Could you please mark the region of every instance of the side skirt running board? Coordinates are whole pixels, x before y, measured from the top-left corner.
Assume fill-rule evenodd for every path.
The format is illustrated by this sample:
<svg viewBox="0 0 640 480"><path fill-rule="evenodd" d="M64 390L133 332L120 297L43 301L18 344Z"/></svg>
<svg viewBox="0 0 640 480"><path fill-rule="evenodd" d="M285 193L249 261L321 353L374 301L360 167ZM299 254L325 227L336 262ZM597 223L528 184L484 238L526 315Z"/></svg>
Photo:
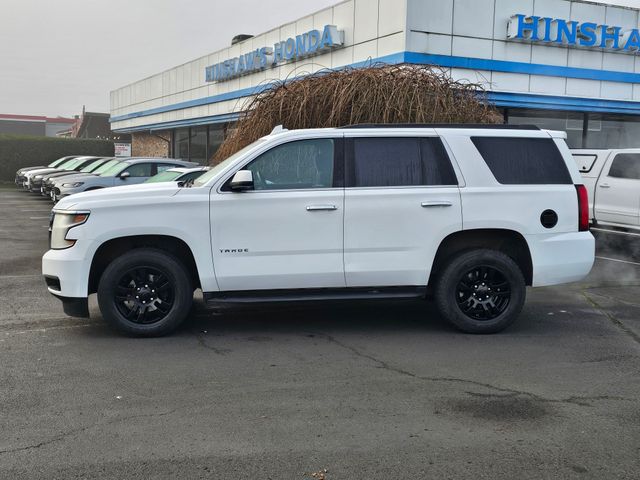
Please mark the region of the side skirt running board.
<svg viewBox="0 0 640 480"><path fill-rule="evenodd" d="M208 304L238 304L261 303L342 300L394 299L412 299L425 298L427 287L408 286L404 287L362 287L340 288L298 289L261 290L241 291L203 292L204 301Z"/></svg>

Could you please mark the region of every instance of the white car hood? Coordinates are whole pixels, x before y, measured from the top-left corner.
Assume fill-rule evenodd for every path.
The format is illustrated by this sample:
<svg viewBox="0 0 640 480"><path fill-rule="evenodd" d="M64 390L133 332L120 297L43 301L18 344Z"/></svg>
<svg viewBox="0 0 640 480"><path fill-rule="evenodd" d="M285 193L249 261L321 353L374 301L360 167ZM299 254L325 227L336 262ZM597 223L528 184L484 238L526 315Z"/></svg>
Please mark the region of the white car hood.
<svg viewBox="0 0 640 480"><path fill-rule="evenodd" d="M107 188L74 194L64 198L57 203L53 209L58 210L89 209L93 206L103 206L113 204L129 204L134 205L143 199L147 199L153 197L169 197L175 195L180 189L176 182L168 182L164 183L160 183L140 184Z"/></svg>

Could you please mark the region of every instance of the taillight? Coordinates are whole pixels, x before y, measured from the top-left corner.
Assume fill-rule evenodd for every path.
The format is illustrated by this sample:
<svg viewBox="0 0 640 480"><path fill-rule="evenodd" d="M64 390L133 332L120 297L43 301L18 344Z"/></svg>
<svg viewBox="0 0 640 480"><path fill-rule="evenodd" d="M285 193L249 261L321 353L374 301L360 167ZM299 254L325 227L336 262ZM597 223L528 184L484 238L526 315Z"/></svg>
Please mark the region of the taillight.
<svg viewBox="0 0 640 480"><path fill-rule="evenodd" d="M578 223L579 231L589 231L589 212L588 193L587 189L584 185L578 184L580 185L575 185L577 191L578 201Z"/></svg>

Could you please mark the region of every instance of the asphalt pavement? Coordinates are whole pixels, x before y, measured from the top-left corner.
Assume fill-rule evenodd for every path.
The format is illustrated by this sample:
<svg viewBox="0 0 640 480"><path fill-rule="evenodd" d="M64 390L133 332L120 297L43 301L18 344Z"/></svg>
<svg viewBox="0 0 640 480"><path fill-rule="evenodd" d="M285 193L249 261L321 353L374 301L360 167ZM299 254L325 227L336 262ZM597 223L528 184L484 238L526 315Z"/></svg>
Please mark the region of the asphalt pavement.
<svg viewBox="0 0 640 480"><path fill-rule="evenodd" d="M591 275L580 284L528 290L528 299L520 319L504 333L487 336L462 335L447 325L430 305L388 302L363 305L332 305L216 314L197 301L187 325L173 336L156 339L134 339L118 336L104 325L92 299L92 319L66 318L58 301L47 293L40 275L40 258L47 248L47 220L51 204L45 199L5 187L0 197L0 478L67 478L364 479L546 479L638 479L640 473L640 237L596 232L599 258Z"/></svg>

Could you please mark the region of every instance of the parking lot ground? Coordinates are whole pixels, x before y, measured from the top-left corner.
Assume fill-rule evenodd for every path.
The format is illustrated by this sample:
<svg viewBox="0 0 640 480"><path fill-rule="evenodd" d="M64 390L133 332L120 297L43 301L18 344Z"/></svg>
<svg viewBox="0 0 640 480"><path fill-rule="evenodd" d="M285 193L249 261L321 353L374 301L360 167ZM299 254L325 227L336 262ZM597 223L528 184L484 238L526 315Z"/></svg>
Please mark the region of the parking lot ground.
<svg viewBox="0 0 640 480"><path fill-rule="evenodd" d="M333 479L550 478L638 479L640 468L640 239L597 232L599 258L591 275L583 283L531 290L520 320L504 333L488 336L461 335L444 323L430 305L404 304L333 305L216 315L197 302L187 326L170 338L134 339L118 336L103 325L93 301L91 320L64 317L60 303L47 293L40 275L40 257L47 247L47 219L51 204L37 196L5 188L0 194L0 478L187 478Z"/></svg>

